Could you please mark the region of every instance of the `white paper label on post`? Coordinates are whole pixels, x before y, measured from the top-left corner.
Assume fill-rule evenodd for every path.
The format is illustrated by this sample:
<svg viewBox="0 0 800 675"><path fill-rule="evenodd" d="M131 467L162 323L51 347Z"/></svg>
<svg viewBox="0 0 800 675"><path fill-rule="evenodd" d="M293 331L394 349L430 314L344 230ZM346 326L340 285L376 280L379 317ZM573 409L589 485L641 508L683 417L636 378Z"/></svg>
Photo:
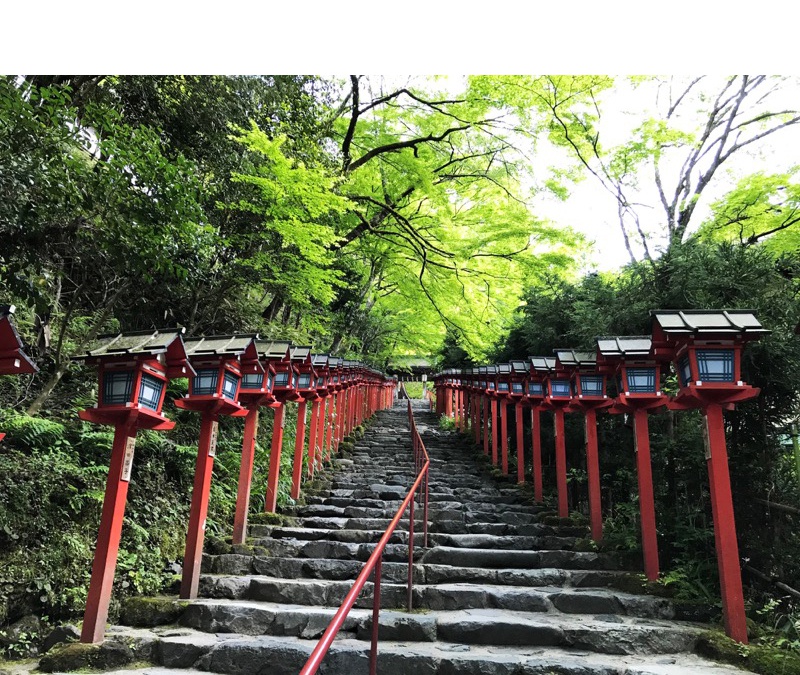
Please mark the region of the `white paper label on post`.
<svg viewBox="0 0 800 675"><path fill-rule="evenodd" d="M210 438L208 456L211 457L215 457L218 437L218 421L213 421L211 428L211 436Z"/></svg>
<svg viewBox="0 0 800 675"><path fill-rule="evenodd" d="M130 481L136 438L135 436L129 436L126 442L125 451L120 479L126 482Z"/></svg>

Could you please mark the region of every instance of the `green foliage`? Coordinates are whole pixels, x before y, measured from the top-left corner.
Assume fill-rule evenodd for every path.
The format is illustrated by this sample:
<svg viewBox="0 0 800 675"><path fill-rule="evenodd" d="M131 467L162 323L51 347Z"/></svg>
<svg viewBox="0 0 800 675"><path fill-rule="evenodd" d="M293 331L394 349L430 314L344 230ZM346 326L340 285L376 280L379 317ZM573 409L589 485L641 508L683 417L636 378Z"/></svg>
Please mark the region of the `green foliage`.
<svg viewBox="0 0 800 675"><path fill-rule="evenodd" d="M729 242L711 243L697 240L687 243L652 263L630 265L616 274L589 275L578 282L554 279L551 283L532 286L507 341L494 353L498 362L531 354L550 354L555 347L594 348L594 336L649 334L649 308L753 308L771 334L745 348L742 378L762 389L759 398L726 414L729 458L741 554L758 570L774 573L791 586L800 586L800 540L794 523L784 522L784 517L753 506L759 498L792 505L800 497L791 447L778 443L788 420L797 419L797 383L800 379L800 347L794 331L800 317L796 282L770 247ZM699 413L662 412L649 418L660 555L665 584L679 600L717 604L719 591L708 482ZM640 545L636 469L631 428L620 415L598 416L605 523L604 547L637 553ZM579 472L584 466L582 431L567 419L568 466ZM543 438L546 478L551 471L549 421L545 418ZM579 481L572 486L575 502L586 508L586 487ZM675 391L674 376L668 374L664 390Z"/></svg>

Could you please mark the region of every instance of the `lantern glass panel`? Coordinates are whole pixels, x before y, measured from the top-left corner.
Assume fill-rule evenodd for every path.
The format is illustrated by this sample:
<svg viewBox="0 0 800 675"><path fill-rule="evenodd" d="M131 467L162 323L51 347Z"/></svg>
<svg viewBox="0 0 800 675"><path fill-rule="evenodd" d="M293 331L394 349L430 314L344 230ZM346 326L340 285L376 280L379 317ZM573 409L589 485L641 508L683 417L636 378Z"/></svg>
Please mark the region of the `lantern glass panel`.
<svg viewBox="0 0 800 675"><path fill-rule="evenodd" d="M502 382L502 381L498 383L498 391L503 392L508 392L509 390L509 384L506 382Z"/></svg>
<svg viewBox="0 0 800 675"><path fill-rule="evenodd" d="M488 387L487 385L488 390L492 391L495 390L495 382L493 381L488 381Z"/></svg>
<svg viewBox="0 0 800 675"><path fill-rule="evenodd" d="M580 375L580 383L582 396L603 396L603 376L587 375Z"/></svg>
<svg viewBox="0 0 800 675"><path fill-rule="evenodd" d="M293 389L297 388L297 376L298 375L294 374L292 376L292 381L291 385Z"/></svg>
<svg viewBox="0 0 800 675"><path fill-rule="evenodd" d="M236 399L236 395L239 381L239 377L229 372L225 372L223 384L223 396L232 400Z"/></svg>
<svg viewBox="0 0 800 675"><path fill-rule="evenodd" d="M103 391L103 403L112 405L119 404L124 404L132 401L132 393L133 383L135 375L134 371L124 371L122 372L106 372L104 376Z"/></svg>
<svg viewBox="0 0 800 675"><path fill-rule="evenodd" d="M543 384L540 382L530 382L528 386L528 394L536 396L544 396Z"/></svg>
<svg viewBox="0 0 800 675"><path fill-rule="evenodd" d="M656 393L656 367L647 367L643 368L626 368L628 389L626 390L630 393Z"/></svg>
<svg viewBox="0 0 800 675"><path fill-rule="evenodd" d="M270 371L268 374L267 381L267 389L271 391L272 390L273 382L273 375Z"/></svg>
<svg viewBox="0 0 800 675"><path fill-rule="evenodd" d="M678 374L682 386L686 386L691 380L691 372L689 358L688 354L684 354L678 361Z"/></svg>
<svg viewBox="0 0 800 675"><path fill-rule="evenodd" d="M263 382L263 373L252 373L248 374L244 374L241 381L241 389L261 389Z"/></svg>
<svg viewBox="0 0 800 675"><path fill-rule="evenodd" d="M299 378L299 388L309 388L311 385L311 374L301 374Z"/></svg>
<svg viewBox="0 0 800 675"><path fill-rule="evenodd" d="M288 385L289 380L289 376L288 372L277 372L275 378L275 386L284 387Z"/></svg>
<svg viewBox="0 0 800 675"><path fill-rule="evenodd" d="M138 397L139 405L157 411L164 386L163 381L149 374L143 373L141 379Z"/></svg>
<svg viewBox="0 0 800 675"><path fill-rule="evenodd" d="M198 370L196 375L192 379L192 395L211 395L217 393L217 388L219 373L217 368L212 369L202 369Z"/></svg>
<svg viewBox="0 0 800 675"><path fill-rule="evenodd" d="M703 350L697 349L696 354L699 376L700 380L706 382L734 382L734 350L730 349L718 350Z"/></svg>
<svg viewBox="0 0 800 675"><path fill-rule="evenodd" d="M570 397L570 382L567 380L550 380L550 388L551 396L556 397Z"/></svg>
<svg viewBox="0 0 800 675"><path fill-rule="evenodd" d="M319 388L324 388L325 384L325 378L323 377L318 377L316 382L316 386Z"/></svg>
<svg viewBox="0 0 800 675"><path fill-rule="evenodd" d="M524 390L523 389L523 384L519 382L513 382L512 385L512 392L515 394L522 394Z"/></svg>

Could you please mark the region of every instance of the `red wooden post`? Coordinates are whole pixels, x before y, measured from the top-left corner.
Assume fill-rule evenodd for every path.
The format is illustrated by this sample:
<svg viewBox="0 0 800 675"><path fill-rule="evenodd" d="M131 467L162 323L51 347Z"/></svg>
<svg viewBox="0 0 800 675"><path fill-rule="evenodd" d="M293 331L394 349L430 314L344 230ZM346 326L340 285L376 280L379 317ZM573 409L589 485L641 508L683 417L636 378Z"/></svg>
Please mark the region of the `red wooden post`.
<svg viewBox="0 0 800 675"><path fill-rule="evenodd" d="M100 524L80 642L89 643L97 643L103 641L114 577L130 475L136 432L136 426L131 423L116 426Z"/></svg>
<svg viewBox="0 0 800 675"><path fill-rule="evenodd" d="M586 409L584 413L588 483L589 508L592 539L596 542L601 542L603 534L603 529L601 505L600 480L596 418L596 409Z"/></svg>
<svg viewBox="0 0 800 675"><path fill-rule="evenodd" d="M505 475L509 475L508 450L508 400L504 398L499 401L500 407L501 427L500 431L501 435L501 458L502 470Z"/></svg>
<svg viewBox="0 0 800 675"><path fill-rule="evenodd" d="M566 454L564 420L564 410L560 407L553 409L555 436L556 466L557 480L558 506L558 516L564 518L568 517L568 500L566 470Z"/></svg>
<svg viewBox="0 0 800 675"><path fill-rule="evenodd" d="M448 418L452 418L453 414L453 390L446 386L445 391L445 414Z"/></svg>
<svg viewBox="0 0 800 675"><path fill-rule="evenodd" d="M524 452L523 429L523 408L522 404L518 402L515 406L516 432L517 464L517 480L520 484L524 483Z"/></svg>
<svg viewBox="0 0 800 675"><path fill-rule="evenodd" d="M323 400L321 404L317 433L318 433L316 459L316 470L322 469L324 457L324 447L325 443L326 427L328 416L328 412L333 400L332 394L328 394Z"/></svg>
<svg viewBox="0 0 800 675"><path fill-rule="evenodd" d="M644 409L635 409L634 414L634 433L637 469L642 539L645 576L652 581L659 577L659 560L653 486L649 435L648 412Z"/></svg>
<svg viewBox="0 0 800 675"><path fill-rule="evenodd" d="M275 512L277 505L278 481L279 483L282 447L284 430L285 410L285 404L281 403L275 410L273 425L273 429L268 478L266 495L265 512Z"/></svg>
<svg viewBox="0 0 800 675"><path fill-rule="evenodd" d="M310 478L314 475L316 459L318 451L317 442L317 434L319 421L320 407L323 399L317 398L312 403L311 422L309 432L309 444L307 474Z"/></svg>
<svg viewBox="0 0 800 675"><path fill-rule="evenodd" d="M473 409L473 427L474 441L476 445L479 445L481 440L481 422L480 397L476 394L473 393L472 397Z"/></svg>
<svg viewBox="0 0 800 675"><path fill-rule="evenodd" d="M534 492L535 501L542 503L543 499L542 463L541 444L540 417L540 409L537 407L532 407L531 412L532 434L532 457Z"/></svg>
<svg viewBox="0 0 800 675"><path fill-rule="evenodd" d="M483 400L483 435L484 455L489 456L489 436L490 432L489 425L489 416L490 406L488 397L484 395Z"/></svg>
<svg viewBox="0 0 800 675"><path fill-rule="evenodd" d="M492 442L492 462L496 467L498 464L498 431L499 433L498 424L498 412L497 399L492 397L491 402L491 420Z"/></svg>
<svg viewBox="0 0 800 675"><path fill-rule="evenodd" d="M249 504L250 500L252 476L259 414L259 405L255 404L249 408L245 421L239 477L232 544L242 544L246 541Z"/></svg>
<svg viewBox="0 0 800 675"><path fill-rule="evenodd" d="M293 462L293 466L292 485L290 493L291 498L297 500L300 495L300 486L302 475L302 468L303 454L305 442L306 418L307 403L305 399L298 403L297 422L295 445L295 450Z"/></svg>
<svg viewBox="0 0 800 675"><path fill-rule="evenodd" d="M717 546L717 554L721 585L724 622L727 636L744 644L748 642L738 546L735 523L724 429L722 408L719 404L711 403L704 409L708 443L707 461L712 499L712 508Z"/></svg>
<svg viewBox="0 0 800 675"><path fill-rule="evenodd" d="M193 599L197 597L210 489L217 438L218 413L204 410L201 414L201 426L196 463L189 522L183 565L182 580L180 590L180 599Z"/></svg>
<svg viewBox="0 0 800 675"><path fill-rule="evenodd" d="M328 408L328 413L327 426L325 438L325 461L330 461L333 441L334 421L340 410L339 400L341 392L336 392L331 398Z"/></svg>

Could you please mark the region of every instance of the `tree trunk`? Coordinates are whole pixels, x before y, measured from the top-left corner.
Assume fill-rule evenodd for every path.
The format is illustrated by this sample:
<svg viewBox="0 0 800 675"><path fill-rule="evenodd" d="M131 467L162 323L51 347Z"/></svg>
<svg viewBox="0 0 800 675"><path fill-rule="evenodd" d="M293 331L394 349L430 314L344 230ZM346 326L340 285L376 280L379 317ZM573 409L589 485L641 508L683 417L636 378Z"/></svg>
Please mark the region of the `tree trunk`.
<svg viewBox="0 0 800 675"><path fill-rule="evenodd" d="M28 408L26 414L33 417L39 413L44 404L69 368L69 360L58 365L55 371L50 377L43 388Z"/></svg>

